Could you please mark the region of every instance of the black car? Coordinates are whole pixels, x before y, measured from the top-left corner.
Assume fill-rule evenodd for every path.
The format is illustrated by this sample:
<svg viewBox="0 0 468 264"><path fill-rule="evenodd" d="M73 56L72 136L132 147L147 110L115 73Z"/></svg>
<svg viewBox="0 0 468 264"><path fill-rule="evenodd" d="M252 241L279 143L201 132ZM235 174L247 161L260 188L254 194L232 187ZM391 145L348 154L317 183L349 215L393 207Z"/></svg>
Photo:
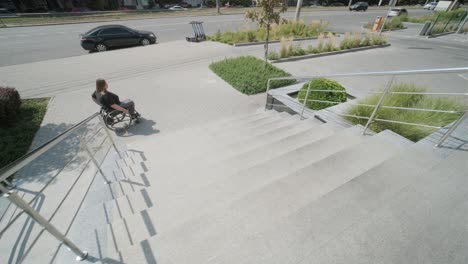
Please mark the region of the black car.
<svg viewBox="0 0 468 264"><path fill-rule="evenodd" d="M368 3L366 2L358 2L354 4L349 7L350 12L351 11L356 10L354 11L359 11L361 10L366 11L368 8Z"/></svg>
<svg viewBox="0 0 468 264"><path fill-rule="evenodd" d="M119 25L108 25L98 27L91 30L82 36L81 41L81 45L85 50L92 51L96 51L100 52L105 51L111 48L120 47L125 47L141 45L144 46L156 43L157 38L154 33L147 31L142 31L131 29L127 27Z"/></svg>

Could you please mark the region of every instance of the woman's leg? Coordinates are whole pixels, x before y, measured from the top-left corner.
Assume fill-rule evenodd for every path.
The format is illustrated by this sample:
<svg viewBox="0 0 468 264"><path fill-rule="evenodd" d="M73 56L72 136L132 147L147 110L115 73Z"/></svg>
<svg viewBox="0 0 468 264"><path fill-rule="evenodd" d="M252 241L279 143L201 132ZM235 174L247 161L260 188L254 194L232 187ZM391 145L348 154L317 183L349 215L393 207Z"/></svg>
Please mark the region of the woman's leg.
<svg viewBox="0 0 468 264"><path fill-rule="evenodd" d="M135 105L133 101L128 99L129 100L122 101L120 105L122 107L128 109L130 114L133 115L135 114Z"/></svg>

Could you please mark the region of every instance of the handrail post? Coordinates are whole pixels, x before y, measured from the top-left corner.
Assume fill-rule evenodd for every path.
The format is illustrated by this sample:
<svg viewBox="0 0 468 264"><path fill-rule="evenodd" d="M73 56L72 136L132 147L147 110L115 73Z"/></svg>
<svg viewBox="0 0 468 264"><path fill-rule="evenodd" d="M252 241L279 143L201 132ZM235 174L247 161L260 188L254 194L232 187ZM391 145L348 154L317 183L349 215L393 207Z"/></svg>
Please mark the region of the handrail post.
<svg viewBox="0 0 468 264"><path fill-rule="evenodd" d="M303 116L307 103L310 92L311 84L312 84L312 80L310 80L308 86L307 93L306 91L306 96L305 96L303 105L300 116L300 120L303 120Z"/></svg>
<svg viewBox="0 0 468 264"><path fill-rule="evenodd" d="M122 157L120 153L112 136L107 128L103 119L104 118L99 118L101 124L103 128L107 135L107 136L111 142L112 145L114 149L118 155L121 160L122 158Z"/></svg>
<svg viewBox="0 0 468 264"><path fill-rule="evenodd" d="M2 181L7 185L7 186L10 190L15 188L16 186L16 185L9 181L5 179L5 180Z"/></svg>
<svg viewBox="0 0 468 264"><path fill-rule="evenodd" d="M440 147L442 144L452 133L462 122L464 120L468 117L468 109L448 130L442 137L439 141L435 146L438 147Z"/></svg>
<svg viewBox="0 0 468 264"><path fill-rule="evenodd" d="M26 202L19 197L15 192L10 191L1 184L0 185L0 191L4 193L7 198L14 204L20 208L34 220L48 231L52 235L66 246L77 255L76 261L81 261L87 258L88 254L86 251L83 251L58 230L48 221Z"/></svg>
<svg viewBox="0 0 468 264"><path fill-rule="evenodd" d="M392 85L395 77L395 75L392 75L392 77L383 93L373 111L362 133L364 135L365 135L367 130L375 117L377 113L377 112L382 104Z"/></svg>
<svg viewBox="0 0 468 264"><path fill-rule="evenodd" d="M94 164L103 178L105 184L109 184L112 182L107 179L98 162L95 158L89 147L83 137L81 141L83 146L91 160Z"/></svg>
<svg viewBox="0 0 468 264"><path fill-rule="evenodd" d="M461 33L462 27L463 29L465 24L468 20L468 13L464 15L466 16L465 17L458 26L457 29L456 33L459 34Z"/></svg>
<svg viewBox="0 0 468 264"><path fill-rule="evenodd" d="M265 111L268 110L268 98L269 94L268 94L270 87L270 83L271 79L268 79L267 83L266 96L266 100L265 109L264 109Z"/></svg>

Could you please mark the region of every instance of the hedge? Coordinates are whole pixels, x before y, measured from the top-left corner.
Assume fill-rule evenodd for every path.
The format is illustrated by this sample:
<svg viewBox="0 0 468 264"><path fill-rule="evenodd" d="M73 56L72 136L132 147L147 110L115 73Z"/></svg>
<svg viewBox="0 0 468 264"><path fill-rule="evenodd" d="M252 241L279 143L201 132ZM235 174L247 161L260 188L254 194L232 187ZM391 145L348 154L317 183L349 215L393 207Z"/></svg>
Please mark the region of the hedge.
<svg viewBox="0 0 468 264"><path fill-rule="evenodd" d="M265 62L252 56L244 56L242 57L225 59L221 61L213 63L209 66L211 70L236 89L245 94L250 95L265 92L267 87L267 83L269 78L290 76L290 74L268 63L265 68ZM294 80L282 80L280 81L271 81L271 88L276 88L289 85L295 82Z"/></svg>
<svg viewBox="0 0 468 264"><path fill-rule="evenodd" d="M0 126L5 127L13 125L16 120L21 104L20 96L17 90L13 88L5 87L0 87Z"/></svg>

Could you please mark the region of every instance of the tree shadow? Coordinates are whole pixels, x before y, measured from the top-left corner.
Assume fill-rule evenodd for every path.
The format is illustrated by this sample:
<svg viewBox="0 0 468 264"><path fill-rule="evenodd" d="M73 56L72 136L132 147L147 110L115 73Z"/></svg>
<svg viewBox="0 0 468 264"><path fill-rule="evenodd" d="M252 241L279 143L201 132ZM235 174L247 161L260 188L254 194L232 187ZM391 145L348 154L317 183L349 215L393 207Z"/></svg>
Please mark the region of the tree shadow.
<svg viewBox="0 0 468 264"><path fill-rule="evenodd" d="M157 123L154 121L149 119L141 118L140 119L140 123L136 124L132 124L126 131L116 132L116 135L120 137L129 137L133 136L138 135L146 136L156 134L160 132L160 130L154 128L154 127Z"/></svg>

